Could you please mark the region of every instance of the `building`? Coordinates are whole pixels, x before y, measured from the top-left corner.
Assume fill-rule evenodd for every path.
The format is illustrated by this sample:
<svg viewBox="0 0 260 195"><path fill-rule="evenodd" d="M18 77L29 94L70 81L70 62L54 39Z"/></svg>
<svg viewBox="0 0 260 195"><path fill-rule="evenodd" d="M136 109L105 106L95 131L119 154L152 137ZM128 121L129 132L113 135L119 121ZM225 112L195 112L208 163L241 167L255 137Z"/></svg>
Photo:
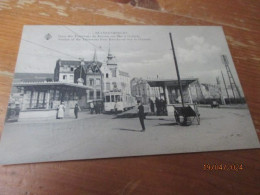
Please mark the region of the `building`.
<svg viewBox="0 0 260 195"><path fill-rule="evenodd" d="M102 77L103 86L103 91L104 93L112 91L121 91L125 94L131 95L130 81L130 77L129 73L122 71L117 63L116 58L116 57L111 54L110 49L109 49L107 58L106 63L101 67Z"/></svg>
<svg viewBox="0 0 260 195"><path fill-rule="evenodd" d="M56 81L68 83L74 83L74 73L75 69L81 65L81 61L79 60L63 60L59 59L58 61L57 59L56 65L54 71L54 81Z"/></svg>
<svg viewBox="0 0 260 195"><path fill-rule="evenodd" d="M66 116L74 116L73 112L75 104L83 98L86 94L86 90L91 89L88 87L83 85L79 85L74 83L56 82L50 82L44 81L46 82L25 82L13 83L13 87L17 88L20 94L19 108L20 110L19 121L26 119L56 118L57 108L60 103L64 102L66 108L65 113Z"/></svg>
<svg viewBox="0 0 260 195"><path fill-rule="evenodd" d="M85 107L86 103L92 100L103 100L104 93L111 91L121 91L126 94L131 94L130 83L130 76L128 73L121 70L120 69L117 63L115 56L112 55L109 48L107 59L105 64L103 64L97 60L96 50L94 53L93 60L91 61L77 60L71 61L73 60L57 60L54 75L54 81L69 83L75 83L84 85L91 88L91 90L87 90L86 97L79 102L80 106Z"/></svg>
<svg viewBox="0 0 260 195"><path fill-rule="evenodd" d="M141 78L136 78L136 77L131 80L131 92L132 96L136 97L138 99L136 100L142 101L143 104L147 104L149 103L149 99L152 99L154 102L156 98L161 98L160 96L160 92L164 91L160 88L162 87L150 87L150 86L147 81Z"/></svg>
<svg viewBox="0 0 260 195"><path fill-rule="evenodd" d="M79 103L81 107L86 107L88 101L91 100L102 100L102 74L100 70L102 63L98 61L97 60L96 53L95 51L92 61L84 61L84 59L71 61L73 60L59 60L57 61L54 73L54 81L56 81L68 83L75 83L79 84L84 85L90 88L91 89L86 91L86 96L82 98L82 99Z"/></svg>
<svg viewBox="0 0 260 195"><path fill-rule="evenodd" d="M55 117L57 108L60 103L64 102L66 109L65 115L69 116L73 115L73 109L76 103L77 103L83 108L87 107L87 103L91 100L99 100L103 101L104 92L115 91L120 91L130 95L131 92L130 87L130 78L129 74L119 69L114 56L113 57L109 50L106 63L104 65L96 59L96 50L92 61L85 61L84 59L78 60L57 60L54 72L53 79L48 77L53 74L47 74L45 79L43 74L38 74L39 78L35 77L26 82L23 79L27 79L26 74L21 75L22 78L15 81L13 85L13 92L11 95L11 103L20 109L20 113L19 120L30 118Z"/></svg>
<svg viewBox="0 0 260 195"><path fill-rule="evenodd" d="M223 103L222 91L219 85L210 84L208 83L203 83L195 82L190 85L190 89L191 95L193 101L199 103L209 104L214 100L218 101L219 103Z"/></svg>

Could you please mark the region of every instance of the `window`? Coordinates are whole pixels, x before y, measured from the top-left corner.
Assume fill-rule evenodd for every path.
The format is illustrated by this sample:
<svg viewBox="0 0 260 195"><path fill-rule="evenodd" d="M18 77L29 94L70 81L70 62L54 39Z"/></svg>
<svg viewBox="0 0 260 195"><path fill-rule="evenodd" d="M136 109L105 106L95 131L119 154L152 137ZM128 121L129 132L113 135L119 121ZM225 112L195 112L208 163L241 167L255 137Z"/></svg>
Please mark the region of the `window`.
<svg viewBox="0 0 260 195"><path fill-rule="evenodd" d="M111 102L115 102L114 99L114 95L111 95Z"/></svg>
<svg viewBox="0 0 260 195"><path fill-rule="evenodd" d="M100 80L101 81L98 77L96 80L96 85L100 85L101 84Z"/></svg>
<svg viewBox="0 0 260 195"><path fill-rule="evenodd" d="M110 95L106 96L105 100L106 98L106 102L110 102L110 96L108 96Z"/></svg>
<svg viewBox="0 0 260 195"><path fill-rule="evenodd" d="M90 82L90 86L94 86L94 79L90 79L89 82Z"/></svg>
<svg viewBox="0 0 260 195"><path fill-rule="evenodd" d="M116 102L120 102L120 95L115 95L115 98Z"/></svg>
<svg viewBox="0 0 260 195"><path fill-rule="evenodd" d="M57 90L55 91L54 100L60 100L60 98L61 94L59 90Z"/></svg>
<svg viewBox="0 0 260 195"><path fill-rule="evenodd" d="M74 68L72 67L69 69L72 71L74 71Z"/></svg>
<svg viewBox="0 0 260 195"><path fill-rule="evenodd" d="M111 72L112 70L112 77L116 77L116 69L112 69Z"/></svg>
<svg viewBox="0 0 260 195"><path fill-rule="evenodd" d="M117 89L117 83L115 82L112 83L114 89Z"/></svg>
<svg viewBox="0 0 260 195"><path fill-rule="evenodd" d="M89 96L90 100L92 100L94 99L94 91L90 91L90 98Z"/></svg>
<svg viewBox="0 0 260 195"><path fill-rule="evenodd" d="M30 104L28 108L31 109L42 109L46 108L46 102L45 100L46 92L40 91L33 91L35 92L30 92L32 93L30 97Z"/></svg>
<svg viewBox="0 0 260 195"><path fill-rule="evenodd" d="M110 83L108 81L106 84L106 90L109 91L110 91Z"/></svg>
<svg viewBox="0 0 260 195"><path fill-rule="evenodd" d="M63 75L63 80L66 80L67 79L67 75Z"/></svg>
<svg viewBox="0 0 260 195"><path fill-rule="evenodd" d="M70 75L70 80L73 80L74 79L74 75Z"/></svg>
<svg viewBox="0 0 260 195"><path fill-rule="evenodd" d="M100 91L96 91L96 98L99 99L101 98L101 92Z"/></svg>
<svg viewBox="0 0 260 195"><path fill-rule="evenodd" d="M109 78L109 74L107 72L106 74L106 78Z"/></svg>

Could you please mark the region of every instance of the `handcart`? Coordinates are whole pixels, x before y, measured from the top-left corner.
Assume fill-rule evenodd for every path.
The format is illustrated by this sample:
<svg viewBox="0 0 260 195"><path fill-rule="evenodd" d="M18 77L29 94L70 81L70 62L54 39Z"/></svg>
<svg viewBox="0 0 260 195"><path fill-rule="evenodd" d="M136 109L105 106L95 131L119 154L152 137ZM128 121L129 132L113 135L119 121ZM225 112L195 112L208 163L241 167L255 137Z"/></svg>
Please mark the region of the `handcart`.
<svg viewBox="0 0 260 195"><path fill-rule="evenodd" d="M179 105L173 105L174 109L175 109L174 114L176 122L181 125L186 126L191 125L195 120L196 119L198 125L200 125L200 115L198 111L197 105L195 104L192 104L188 105L183 105L185 106Z"/></svg>

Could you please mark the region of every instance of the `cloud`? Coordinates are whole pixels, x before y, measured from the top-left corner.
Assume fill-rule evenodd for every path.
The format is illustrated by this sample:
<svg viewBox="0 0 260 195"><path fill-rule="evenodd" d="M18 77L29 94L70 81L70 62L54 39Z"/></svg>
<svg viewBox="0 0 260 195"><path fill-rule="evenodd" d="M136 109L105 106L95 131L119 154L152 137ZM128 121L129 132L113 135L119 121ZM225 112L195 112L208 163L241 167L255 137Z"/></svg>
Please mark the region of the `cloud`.
<svg viewBox="0 0 260 195"><path fill-rule="evenodd" d="M205 71L209 71L208 72L209 75L211 71L215 71L219 65L220 55L221 49L218 47L207 42L204 37L200 36L196 36L192 35L194 36L186 37L184 40L183 45L177 48L177 54L176 54L178 59L180 70L186 74ZM202 74L200 74L200 77L203 77ZM207 78L211 78L209 77L207 76Z"/></svg>
<svg viewBox="0 0 260 195"><path fill-rule="evenodd" d="M195 36L194 35L186 38L185 37L185 41L187 45L191 45L191 46L199 44L201 45L202 44L206 41L205 40L203 37Z"/></svg>

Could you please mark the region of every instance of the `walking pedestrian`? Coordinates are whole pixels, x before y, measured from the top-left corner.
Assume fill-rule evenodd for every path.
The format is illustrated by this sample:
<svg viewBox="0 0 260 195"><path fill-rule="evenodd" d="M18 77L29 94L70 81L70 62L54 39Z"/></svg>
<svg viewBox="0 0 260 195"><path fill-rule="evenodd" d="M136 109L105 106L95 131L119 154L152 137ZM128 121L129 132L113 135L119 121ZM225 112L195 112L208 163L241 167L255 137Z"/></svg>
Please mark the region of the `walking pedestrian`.
<svg viewBox="0 0 260 195"><path fill-rule="evenodd" d="M55 118L59 119L63 119L64 118L65 108L64 102L63 102L58 106L57 111L57 117Z"/></svg>
<svg viewBox="0 0 260 195"><path fill-rule="evenodd" d="M81 110L78 104L76 102L74 109L75 118L77 119L78 117L78 112Z"/></svg>
<svg viewBox="0 0 260 195"><path fill-rule="evenodd" d="M138 101L138 108L139 112L138 110L138 115L142 128L141 132L142 131L145 131L144 119L145 119L144 107L140 101Z"/></svg>

